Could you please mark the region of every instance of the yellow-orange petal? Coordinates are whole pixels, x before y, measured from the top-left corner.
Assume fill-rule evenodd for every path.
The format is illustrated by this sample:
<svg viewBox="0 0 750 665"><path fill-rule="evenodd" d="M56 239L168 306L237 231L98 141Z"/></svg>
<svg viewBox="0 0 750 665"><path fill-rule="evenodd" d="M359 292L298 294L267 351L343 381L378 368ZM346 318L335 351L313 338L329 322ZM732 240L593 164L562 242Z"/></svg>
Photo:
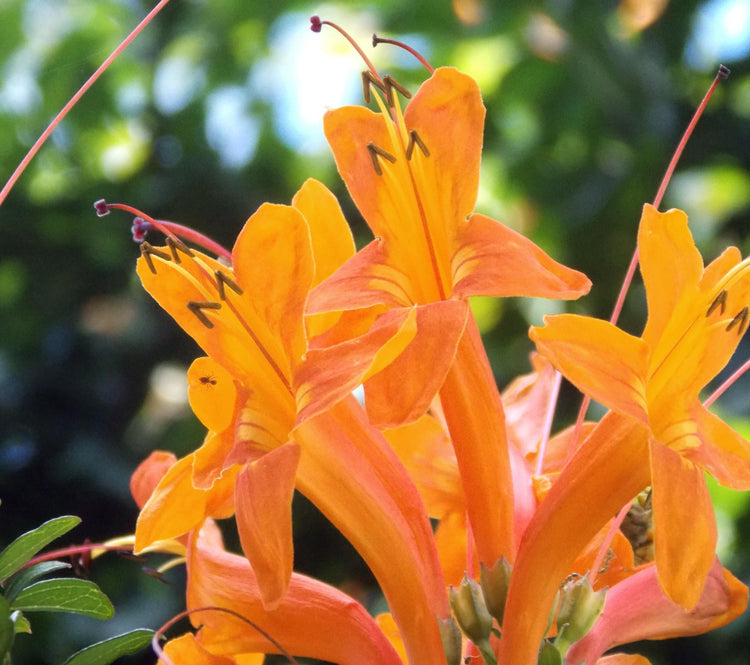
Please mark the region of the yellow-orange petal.
<svg viewBox="0 0 750 665"><path fill-rule="evenodd" d="M687 215L676 208L663 213L647 203L643 208L638 235L639 259L648 301L648 321L642 337L652 347L661 336L679 301L686 297L694 297L703 271L703 260L695 245L688 227Z"/></svg>
<svg viewBox="0 0 750 665"><path fill-rule="evenodd" d="M268 611L263 606L257 579L251 566L245 558L197 543L195 537L188 552L188 575L187 598L188 609L210 606L219 606L233 611L256 624L293 655L314 658L346 665L402 665L401 659L372 618L362 606L344 593L319 581L296 574L292 576L288 592L275 610ZM278 653L278 649L256 630L239 619L224 612L205 611L190 615L194 626L202 625L198 638L203 647L215 654L229 656L254 652Z"/></svg>
<svg viewBox="0 0 750 665"><path fill-rule="evenodd" d="M650 665L650 661L644 656L637 654L618 653L605 656L597 660L595 665Z"/></svg>
<svg viewBox="0 0 750 665"><path fill-rule="evenodd" d="M140 510L144 506L163 477L167 472L177 461L176 456L170 452L157 450L152 452L136 469L131 476L130 487L131 494Z"/></svg>
<svg viewBox="0 0 750 665"><path fill-rule="evenodd" d="M568 299L579 298L590 290L591 282L583 273L566 267L555 261L529 239L496 221L481 214L474 214L458 231L454 244L452 266L454 284L453 293L454 297L466 297L476 295L486 295L502 297L523 296Z"/></svg>
<svg viewBox="0 0 750 665"><path fill-rule="evenodd" d="M285 350L288 362L292 366L303 356L306 346L303 322L304 307L313 278L314 270L310 233L307 223L300 211L290 206L265 203L247 221L239 235L232 250L232 261L238 283L247 291L242 297L249 299L273 336L280 340ZM280 365L281 359L275 359Z"/></svg>
<svg viewBox="0 0 750 665"><path fill-rule="evenodd" d="M296 374L298 423L317 414L344 398L371 375L380 371L395 360L417 334L417 307L393 309L380 316L364 335L326 348L308 350L305 360Z"/></svg>
<svg viewBox="0 0 750 665"><path fill-rule="evenodd" d="M671 599L685 609L692 609L698 603L704 588L708 574L714 560L717 538L717 532L712 501L701 470L678 453L652 440L650 447L651 455L652 493L654 524L654 551L660 585Z"/></svg>
<svg viewBox="0 0 750 665"><path fill-rule="evenodd" d="M409 423L424 415L442 385L455 357L457 346L463 334L470 310L467 301L447 300L416 307L416 331L413 338L394 359L376 372L371 370L364 380L366 410L371 421L378 428L396 427Z"/></svg>
<svg viewBox="0 0 750 665"><path fill-rule="evenodd" d="M212 654L201 646L192 633L187 633L177 638L169 640L163 647L165 655L174 663L190 663L190 665L236 665L233 659ZM164 661L160 660L159 664L164 665Z"/></svg>
<svg viewBox="0 0 750 665"><path fill-rule="evenodd" d="M210 357L201 357L194 360L187 372L189 402L194 413L206 428L214 432L221 432L232 423L237 393L231 374L218 363Z"/></svg>
<svg viewBox="0 0 750 665"><path fill-rule="evenodd" d="M288 443L245 466L238 475L235 490L236 520L242 548L256 575L264 608L271 610L278 606L287 590L293 567L293 555L291 505L300 455L300 447L294 443Z"/></svg>
<svg viewBox="0 0 750 665"><path fill-rule="evenodd" d="M383 613L376 616L375 620L378 626L391 643L401 658L404 664L408 663L408 659L402 638L399 632L398 627L390 613Z"/></svg>
<svg viewBox="0 0 750 665"><path fill-rule="evenodd" d="M700 466L716 479L723 486L738 490L750 490L750 443L720 418L706 409L701 405L696 403L691 410L691 415L697 424L698 436L703 443L700 447L684 452L686 456Z"/></svg>
<svg viewBox="0 0 750 665"><path fill-rule="evenodd" d="M228 428L219 433L209 431L202 446L193 453L193 464L192 475L193 485L199 489L210 489L223 472L227 465L227 459L235 444L235 433L233 428Z"/></svg>
<svg viewBox="0 0 750 665"><path fill-rule="evenodd" d="M312 178L305 181L292 200L292 206L301 212L309 227L314 264L313 287L329 277L342 265L355 254L356 249L350 228L346 221L336 198L325 185Z"/></svg>
<svg viewBox="0 0 750 665"><path fill-rule="evenodd" d="M645 382L647 374L648 348L642 340L626 333L608 322L588 317L564 314L544 317L545 326L531 328L530 335L540 353L549 359L563 375L583 392L611 409L630 416L644 423L648 423Z"/></svg>

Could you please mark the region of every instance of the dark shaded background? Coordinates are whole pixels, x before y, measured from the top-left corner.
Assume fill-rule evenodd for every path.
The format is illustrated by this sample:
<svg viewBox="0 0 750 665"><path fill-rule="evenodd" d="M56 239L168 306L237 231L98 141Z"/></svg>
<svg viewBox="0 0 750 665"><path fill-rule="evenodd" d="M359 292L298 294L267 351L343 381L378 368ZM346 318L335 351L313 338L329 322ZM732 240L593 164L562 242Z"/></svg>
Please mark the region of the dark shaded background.
<svg viewBox="0 0 750 665"><path fill-rule="evenodd" d="M264 201L288 202L306 177L317 176L338 194L361 242L369 238L335 171L319 126L324 106L343 102L326 86L338 83L359 104L359 59L335 32L307 33L307 16L317 12L348 27L378 65L414 90L425 74L416 62L389 47L368 48L371 31L402 38L423 51L434 65L454 64L478 78L488 107L482 189L477 207L529 235L562 262L586 272L596 284L592 294L568 309L608 317L633 249L641 206L652 199L675 144L722 59L734 72L716 94L682 160L664 205L685 208L704 255L711 258L730 242L748 250L750 186L750 35L747 24L734 45L727 32L743 24L742 2L672 2L650 27L626 29L627 16L659 6L659 1L608 2L440 0L331 3L173 0L75 108L30 166L0 212L0 544L60 513L84 519L68 541L101 540L132 531L137 513L128 492L128 475L151 450L162 447L183 455L200 444L203 432L184 404L183 374L199 349L141 290L133 270L138 250L129 237L129 218L120 212L97 220L90 203L99 198L130 203L157 216L196 227L229 247L246 218ZM5 180L50 119L151 6L134 0L0 0L0 183ZM180 570L168 572L169 588L143 574L137 564L111 556L94 564L92 576L114 600L118 618L105 624L64 616L32 618L35 637L20 636L17 663L56 664L87 643L138 626L156 627L183 605ZM344 541L304 501L296 504L296 568L343 586L365 599L373 597L372 579ZM559 304L508 300L476 303L500 386L528 368L528 327ZM709 636L642 647L655 665L750 661L745 618ZM750 517L743 494L717 493L725 562L747 582L750 578ZM722 399L719 408L740 431L750 432L748 382L744 380ZM622 326L639 331L645 316L641 287L636 284L627 303ZM560 425L572 419L580 399L570 389L563 394ZM730 23L704 18L735 5ZM748 344L742 345L737 364L747 358ZM149 656L124 662L154 662Z"/></svg>

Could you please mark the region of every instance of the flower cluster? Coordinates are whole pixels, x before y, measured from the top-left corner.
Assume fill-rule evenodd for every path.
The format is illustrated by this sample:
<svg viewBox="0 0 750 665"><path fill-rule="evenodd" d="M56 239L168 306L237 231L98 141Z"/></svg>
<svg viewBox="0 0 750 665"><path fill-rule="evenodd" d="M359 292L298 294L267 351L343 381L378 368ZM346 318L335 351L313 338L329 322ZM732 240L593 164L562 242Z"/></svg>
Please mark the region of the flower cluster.
<svg viewBox="0 0 750 665"><path fill-rule="evenodd" d="M474 79L448 67L434 70L414 95L371 67L363 75L367 104L327 111L323 125L340 174L376 239L358 251L334 195L321 182L307 180L289 205L264 204L249 218L231 251L216 259L185 244L174 229L149 220L169 235L164 248L143 243L137 270L144 287L207 354L194 362L188 372L190 406L208 431L203 445L182 459L157 451L134 474L131 487L141 509L135 536L136 552L181 538L187 556L187 607L196 630L166 643L162 662L249 665L274 652L346 664L456 665L471 656L508 665L547 663L645 663L641 656L603 654L624 642L701 633L728 623L745 610L749 592L716 559L716 526L704 472L731 489L750 489L750 444L702 404L698 393L725 366L749 324L750 264L732 247L705 268L682 211L645 206L637 235L649 319L640 338L596 318L562 314L531 330L533 370L499 393L469 303L470 296L579 298L592 287L585 275L558 263L524 236L473 210L476 203L485 111ZM388 613L372 618L363 606L337 589L294 572L291 503L295 490L305 495L353 545L372 571L388 604ZM584 422L550 437L548 427L560 374L610 410L597 422ZM214 520L234 516L243 553L226 552Z"/></svg>

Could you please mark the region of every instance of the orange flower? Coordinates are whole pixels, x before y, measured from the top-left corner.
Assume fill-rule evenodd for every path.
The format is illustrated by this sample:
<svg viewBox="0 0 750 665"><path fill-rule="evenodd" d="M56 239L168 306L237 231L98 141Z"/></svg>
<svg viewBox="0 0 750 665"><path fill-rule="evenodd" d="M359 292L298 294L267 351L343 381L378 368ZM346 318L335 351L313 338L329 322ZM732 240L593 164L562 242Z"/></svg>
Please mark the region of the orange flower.
<svg viewBox="0 0 750 665"><path fill-rule="evenodd" d="M303 373L305 388L302 413L313 412L364 382L368 415L377 426L395 427L423 416L438 391L461 472L461 480L479 558L492 565L502 555L513 559L513 492L502 408L481 340L468 308L469 295L579 297L591 287L585 275L562 267L526 238L484 215L471 214L477 197L485 109L476 81L450 67L434 71L402 113L397 93L404 90L390 79L369 75L373 84L368 91L380 108L379 114L363 107L344 107L326 113L324 127L340 172L354 201L377 238L311 293L307 313L344 312L339 326L313 343Z"/></svg>
<svg viewBox="0 0 750 665"><path fill-rule="evenodd" d="M286 594L292 573L291 499L295 487L305 494L355 546L376 576L415 663L435 663L443 657L437 619L448 617L447 598L428 517L415 486L382 435L367 422L364 412L350 394L301 422L297 417L298 370L307 347L302 313L310 287L326 277L353 251L351 237L334 197L319 183L309 180L295 197L293 207L265 204L248 220L233 249L231 268L177 244L160 250L146 246L137 270L145 287L210 356L196 361L189 372L191 406L209 430L203 447L171 466L141 512L136 531L138 550L156 540L177 536L197 527L205 517L226 517L235 512L242 547L256 574L266 608L277 607ZM349 242L327 240L339 236Z"/></svg>

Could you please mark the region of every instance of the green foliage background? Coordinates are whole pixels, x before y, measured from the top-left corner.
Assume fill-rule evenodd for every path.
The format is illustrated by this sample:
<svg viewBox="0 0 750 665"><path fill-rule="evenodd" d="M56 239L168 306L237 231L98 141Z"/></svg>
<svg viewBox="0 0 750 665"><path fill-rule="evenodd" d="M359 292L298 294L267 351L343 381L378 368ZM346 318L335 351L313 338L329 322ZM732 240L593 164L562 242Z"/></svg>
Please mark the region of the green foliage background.
<svg viewBox="0 0 750 665"><path fill-rule="evenodd" d="M90 204L99 198L130 203L156 216L196 227L229 247L246 218L264 201L287 202L307 176L318 177L337 193L361 243L369 239L323 145L321 125L291 132L283 117L313 101L293 95L294 73L306 59L333 52L352 68L349 102L358 103L357 57L332 30L307 39L307 17L314 12L345 25L365 47L373 30L415 44L436 65L453 64L478 77L488 111L479 208L527 234L561 261L586 272L596 284L591 295L567 308L608 317L634 246L640 208L653 197L676 142L719 65L706 59L697 67L688 55L706 3L688 0L670 3L660 20L645 30L625 37L613 2L476 0L483 19L473 26L459 21L448 0L346 2L336 3L173 0L67 117L0 210L0 544L58 514L77 514L85 520L72 537L100 540L132 531L137 512L128 494L128 475L151 450L164 447L182 455L199 445L203 430L180 401L169 400L159 386L172 385L199 350L142 292L133 271L137 248L130 240L127 215L116 213L99 221ZM134 0L0 0L0 181L4 181L51 118L152 5ZM745 53L726 62L734 72L716 94L684 156L664 205L686 209L703 253L711 258L729 243L750 248L750 61ZM95 564L93 576L116 603L118 618L102 626L80 619L44 618L19 653L17 663L57 664L86 643L142 625L156 627L182 605L180 572L168 573L169 588L141 573L137 565L112 558ZM366 595L373 584L360 562L308 504L298 503L296 567ZM528 326L560 305L519 301L477 302L500 386L528 368ZM645 647L654 663L747 663L746 618L714 635ZM726 562L747 582L750 577L750 525L744 497L717 491ZM413 89L425 75L415 62L385 46L367 50L376 64ZM742 381L720 403L737 427L750 433L749 381ZM628 299L622 325L638 331L646 314L638 285ZM249 148L247 161L232 163L215 132L225 141ZM564 393L560 424L572 420L579 401L573 390ZM306 71L305 83L314 87L339 74L320 68ZM740 363L749 353L745 342L737 354Z"/></svg>

